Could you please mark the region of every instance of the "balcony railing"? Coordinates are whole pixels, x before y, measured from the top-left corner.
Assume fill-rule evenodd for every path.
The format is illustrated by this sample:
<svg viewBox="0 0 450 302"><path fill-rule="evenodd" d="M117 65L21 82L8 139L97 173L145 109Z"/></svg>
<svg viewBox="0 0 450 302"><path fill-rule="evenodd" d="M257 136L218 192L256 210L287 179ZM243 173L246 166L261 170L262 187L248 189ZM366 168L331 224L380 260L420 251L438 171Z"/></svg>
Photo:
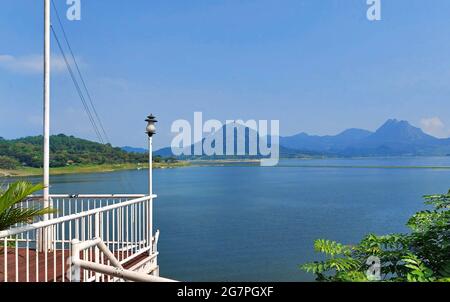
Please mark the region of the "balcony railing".
<svg viewBox="0 0 450 302"><path fill-rule="evenodd" d="M37 221L28 225L18 225L9 230L0 232L0 281L11 282L63 282L72 281L73 270L72 265L71 243L74 239L84 242L100 237L104 245L108 248L124 269L152 274L158 271L157 260L157 247L158 231L153 238L151 228L152 202L156 195L151 196L137 195L51 195L52 206L58 211L47 221ZM88 249L81 251L78 258L83 261L109 266L111 262L93 245ZM89 270L82 269L80 278L82 282L99 281L119 281L119 278ZM42 202L42 197L32 197L19 206L30 207L40 206Z"/></svg>

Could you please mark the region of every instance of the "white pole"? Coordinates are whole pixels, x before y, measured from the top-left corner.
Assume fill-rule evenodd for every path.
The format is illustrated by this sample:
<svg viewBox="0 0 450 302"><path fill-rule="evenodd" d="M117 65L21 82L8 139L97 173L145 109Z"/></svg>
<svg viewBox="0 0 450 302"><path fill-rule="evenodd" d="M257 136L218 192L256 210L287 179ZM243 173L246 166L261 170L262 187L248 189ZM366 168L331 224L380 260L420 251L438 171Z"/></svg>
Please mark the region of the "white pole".
<svg viewBox="0 0 450 302"><path fill-rule="evenodd" d="M50 134L50 21L50 0L44 0L44 80L43 91L44 89L43 100L44 105L43 108L44 113L43 118L43 183L44 187L43 194L43 204L45 208L50 207L49 186L49 170ZM51 229L45 229L39 232L38 249L41 252L47 251L51 249ZM45 214L43 218L45 220L49 220L49 214Z"/></svg>
<svg viewBox="0 0 450 302"><path fill-rule="evenodd" d="M149 137L149 194L150 196L153 195L152 176L152 137Z"/></svg>
<svg viewBox="0 0 450 302"><path fill-rule="evenodd" d="M44 207L50 207L49 192L49 165L50 157L49 159L50 145L50 21L50 0L44 0L44 126L43 133L44 131L43 166L43 171L44 199ZM49 216L50 215L46 214L43 220L48 220Z"/></svg>

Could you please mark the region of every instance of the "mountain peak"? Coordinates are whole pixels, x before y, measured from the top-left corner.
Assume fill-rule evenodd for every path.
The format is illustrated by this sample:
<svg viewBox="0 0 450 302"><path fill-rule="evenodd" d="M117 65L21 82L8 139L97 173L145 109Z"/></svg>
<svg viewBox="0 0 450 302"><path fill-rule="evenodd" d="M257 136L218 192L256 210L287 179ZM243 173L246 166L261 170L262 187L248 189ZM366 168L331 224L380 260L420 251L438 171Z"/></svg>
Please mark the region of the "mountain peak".
<svg viewBox="0 0 450 302"><path fill-rule="evenodd" d="M388 119L377 131L377 132L389 129L389 130L402 128L411 129L421 130L420 129L413 126L407 121L403 120L392 119Z"/></svg>
<svg viewBox="0 0 450 302"><path fill-rule="evenodd" d="M384 123L382 127L385 126L393 126L395 125L400 126L398 125L405 126L411 126L408 121L404 120L400 120L393 118L395 119L389 119Z"/></svg>
<svg viewBox="0 0 450 302"><path fill-rule="evenodd" d="M434 139L433 137L426 134L419 128L412 126L408 121L402 120L393 119L389 119L376 131L372 138L381 139L385 141L395 141L399 142L404 141L430 140Z"/></svg>

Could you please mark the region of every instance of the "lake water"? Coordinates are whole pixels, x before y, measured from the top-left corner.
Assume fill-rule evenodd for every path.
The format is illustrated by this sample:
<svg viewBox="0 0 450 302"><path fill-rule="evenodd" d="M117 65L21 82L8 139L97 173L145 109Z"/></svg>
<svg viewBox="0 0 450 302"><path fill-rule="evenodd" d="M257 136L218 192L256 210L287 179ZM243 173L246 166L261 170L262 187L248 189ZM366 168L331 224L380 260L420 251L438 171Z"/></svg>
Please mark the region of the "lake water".
<svg viewBox="0 0 450 302"><path fill-rule="evenodd" d="M161 231L159 244L161 276L189 281L305 281L314 280L311 275L301 272L298 268L299 264L317 259L318 255L313 252L313 241L318 238L326 238L348 243L356 243L367 233L382 234L407 231L405 224L409 216L423 208L422 195L447 192L450 187L450 158L403 158L300 160L282 160L279 167L268 168L241 165L154 170L154 191L159 196L155 203L155 224ZM51 193L146 193L147 172L135 170L101 174L53 176ZM424 167L445 166L449 169L416 168Z"/></svg>

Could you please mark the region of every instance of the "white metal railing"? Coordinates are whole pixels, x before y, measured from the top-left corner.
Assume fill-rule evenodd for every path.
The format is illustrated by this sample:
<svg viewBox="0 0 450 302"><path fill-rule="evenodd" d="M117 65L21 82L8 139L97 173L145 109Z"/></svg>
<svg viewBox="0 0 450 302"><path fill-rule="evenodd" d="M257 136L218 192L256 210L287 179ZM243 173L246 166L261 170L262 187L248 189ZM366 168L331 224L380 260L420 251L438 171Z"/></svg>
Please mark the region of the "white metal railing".
<svg viewBox="0 0 450 302"><path fill-rule="evenodd" d="M105 244L121 264L126 267L150 257L152 264L156 267L156 242L151 233L151 218L152 200L157 196L127 195L52 195L53 207L59 211L52 219L45 221L39 221L29 225L19 225L12 229L0 232L0 281L26 282L71 281L71 248L71 240L76 239L82 241L90 240L94 238L102 238ZM80 259L84 261L91 261L99 264L108 265L110 260L104 258L95 247L82 251ZM92 281L114 281L111 277L104 274L99 274L92 271L83 270L81 279L85 282ZM41 201L40 197L32 197L21 206L31 206ZM39 252L37 248L39 243L44 240L49 241L49 248Z"/></svg>
<svg viewBox="0 0 450 302"><path fill-rule="evenodd" d="M124 281L147 282L177 282L174 280L160 277L125 269L121 263L108 248L101 238L95 238L95 239L83 242L81 242L76 239L72 240L72 266L73 264L72 273L72 281L81 281L81 269L89 270L112 277L114 281ZM105 265L100 263L92 262L80 259L79 255L84 250L92 248L93 247L97 247L109 261L111 265Z"/></svg>

